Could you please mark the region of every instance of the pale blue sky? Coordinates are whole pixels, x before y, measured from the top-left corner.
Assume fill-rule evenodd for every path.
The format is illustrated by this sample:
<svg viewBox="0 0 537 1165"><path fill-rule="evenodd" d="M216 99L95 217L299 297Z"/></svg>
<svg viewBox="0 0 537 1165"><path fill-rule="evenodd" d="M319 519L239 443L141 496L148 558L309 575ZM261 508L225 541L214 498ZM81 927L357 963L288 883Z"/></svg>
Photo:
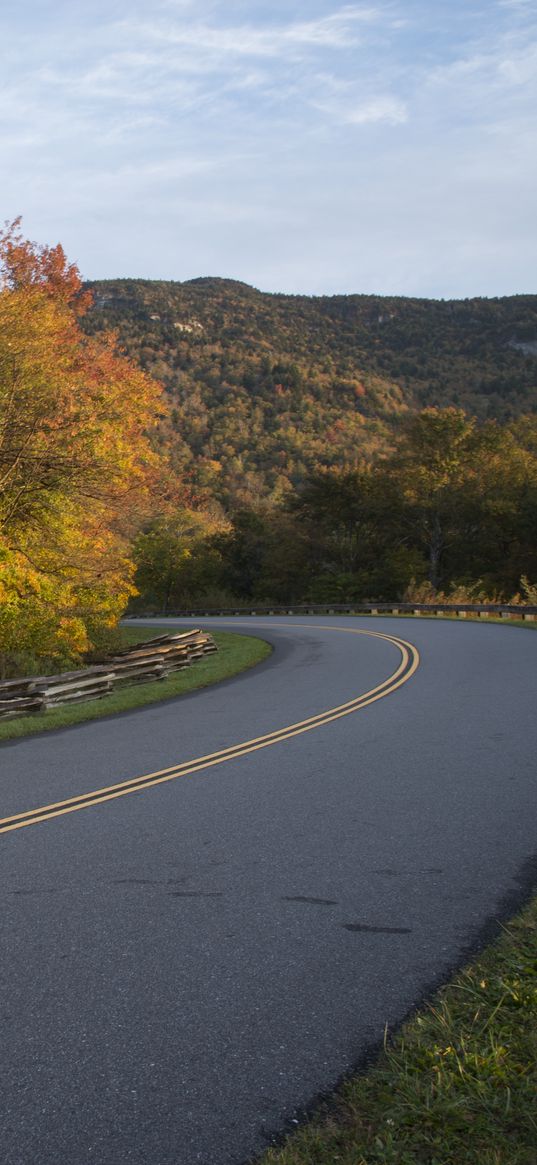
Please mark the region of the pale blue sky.
<svg viewBox="0 0 537 1165"><path fill-rule="evenodd" d="M265 290L314 293L356 292L455 297L537 292L536 178L537 174L537 1L527 0L383 0L360 3L295 0L274 3L173 0L97 0L84 6L68 0L4 0L0 17L0 220L23 215L25 233L41 242L61 242L87 278L132 276L181 280L207 274L239 278Z"/></svg>

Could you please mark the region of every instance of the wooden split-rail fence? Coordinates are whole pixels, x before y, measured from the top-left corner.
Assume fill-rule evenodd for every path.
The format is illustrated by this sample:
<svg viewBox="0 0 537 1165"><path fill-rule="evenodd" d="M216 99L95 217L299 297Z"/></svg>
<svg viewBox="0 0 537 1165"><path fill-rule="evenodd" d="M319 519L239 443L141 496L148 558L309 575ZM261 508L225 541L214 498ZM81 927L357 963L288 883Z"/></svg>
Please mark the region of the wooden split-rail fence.
<svg viewBox="0 0 537 1165"><path fill-rule="evenodd" d="M195 661L218 650L212 636L198 629L163 635L105 657L101 663L88 668L51 676L34 676L0 682L0 719L41 712L60 705L102 697L118 687L150 680L162 679L171 673L188 667Z"/></svg>

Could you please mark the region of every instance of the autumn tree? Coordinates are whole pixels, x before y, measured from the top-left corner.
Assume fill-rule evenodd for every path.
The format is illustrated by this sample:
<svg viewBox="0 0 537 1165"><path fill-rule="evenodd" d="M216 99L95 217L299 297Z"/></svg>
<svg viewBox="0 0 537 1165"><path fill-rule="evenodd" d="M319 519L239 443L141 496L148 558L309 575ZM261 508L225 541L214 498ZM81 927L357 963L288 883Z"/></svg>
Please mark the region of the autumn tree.
<svg viewBox="0 0 537 1165"><path fill-rule="evenodd" d="M154 505L159 475L159 458L150 437L165 409L161 388L118 352L114 335L85 336L79 322L89 305L76 267L68 263L61 247L42 247L23 239L18 220L0 235L0 602L0 655L5 665L14 652L68 660L86 651L102 627L114 625L133 589L129 540Z"/></svg>
<svg viewBox="0 0 537 1165"><path fill-rule="evenodd" d="M532 569L531 536L523 524L535 531L537 471L537 460L530 449L524 449L511 430L491 421L480 424L462 410L429 408L407 420L395 454L377 469L382 485L391 491L391 522L403 543L417 548L426 560L428 579L433 588L453 579L489 578L492 585L508 590L516 588L522 572Z"/></svg>
<svg viewBox="0 0 537 1165"><path fill-rule="evenodd" d="M180 508L157 518L137 536L133 546L133 559L136 565L135 584L140 596L139 604L134 600L131 609L154 610L165 615L177 608L205 601L205 595L221 585L222 558L212 540L216 532L228 528L222 516Z"/></svg>
<svg viewBox="0 0 537 1165"><path fill-rule="evenodd" d="M478 427L475 418L469 417L460 409L451 408L445 409L429 408L408 419L403 426L401 438L395 453L385 466L379 468L387 486L391 485L391 514L397 525L402 543L411 543L421 551L427 564L428 579L434 589L441 581L446 552L463 534L468 541L479 518L475 505L475 486L488 449L494 445L497 430L494 425Z"/></svg>

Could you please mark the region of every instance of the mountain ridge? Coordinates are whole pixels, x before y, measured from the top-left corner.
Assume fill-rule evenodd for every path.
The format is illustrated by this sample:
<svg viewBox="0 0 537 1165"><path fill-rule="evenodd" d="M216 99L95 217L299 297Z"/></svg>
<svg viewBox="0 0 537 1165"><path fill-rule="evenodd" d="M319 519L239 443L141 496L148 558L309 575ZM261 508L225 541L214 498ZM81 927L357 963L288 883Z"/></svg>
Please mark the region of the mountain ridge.
<svg viewBox="0 0 537 1165"><path fill-rule="evenodd" d="M504 423L537 410L537 295L447 300L362 294L315 296L263 292L244 282L202 275L188 281L110 280L87 282L95 301L84 322L88 332L114 327L126 352L163 383L170 398L172 421L163 439L169 443L177 470L200 495L217 496L226 504L248 503L260 497L277 502L316 468L351 467L385 453L393 444L402 415L428 406L461 407L481 420L492 419Z"/></svg>

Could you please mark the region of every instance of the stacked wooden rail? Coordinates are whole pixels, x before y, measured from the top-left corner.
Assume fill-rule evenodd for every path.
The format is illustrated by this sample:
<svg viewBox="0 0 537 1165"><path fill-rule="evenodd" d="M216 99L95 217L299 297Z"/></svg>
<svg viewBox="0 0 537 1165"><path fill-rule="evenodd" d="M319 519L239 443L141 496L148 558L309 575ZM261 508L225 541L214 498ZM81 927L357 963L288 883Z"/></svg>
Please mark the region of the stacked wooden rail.
<svg viewBox="0 0 537 1165"><path fill-rule="evenodd" d="M120 686L163 678L173 672L189 667L191 663L218 650L212 636L197 629L163 635L105 657L100 663L88 668L51 676L34 676L0 682L0 717L5 718L45 711L58 705L102 697Z"/></svg>
<svg viewBox="0 0 537 1165"><path fill-rule="evenodd" d="M345 614L356 615L368 614L419 615L450 615L464 618L467 614L482 617L492 616L533 621L537 618L537 606L504 604L424 603L413 603L395 602L391 603L373 602L374 603L319 604L315 603L301 604L282 604L238 606L223 608L198 607L167 611L165 616L182 617L240 616L279 615L305 615ZM165 617L162 612L149 611L129 618Z"/></svg>

